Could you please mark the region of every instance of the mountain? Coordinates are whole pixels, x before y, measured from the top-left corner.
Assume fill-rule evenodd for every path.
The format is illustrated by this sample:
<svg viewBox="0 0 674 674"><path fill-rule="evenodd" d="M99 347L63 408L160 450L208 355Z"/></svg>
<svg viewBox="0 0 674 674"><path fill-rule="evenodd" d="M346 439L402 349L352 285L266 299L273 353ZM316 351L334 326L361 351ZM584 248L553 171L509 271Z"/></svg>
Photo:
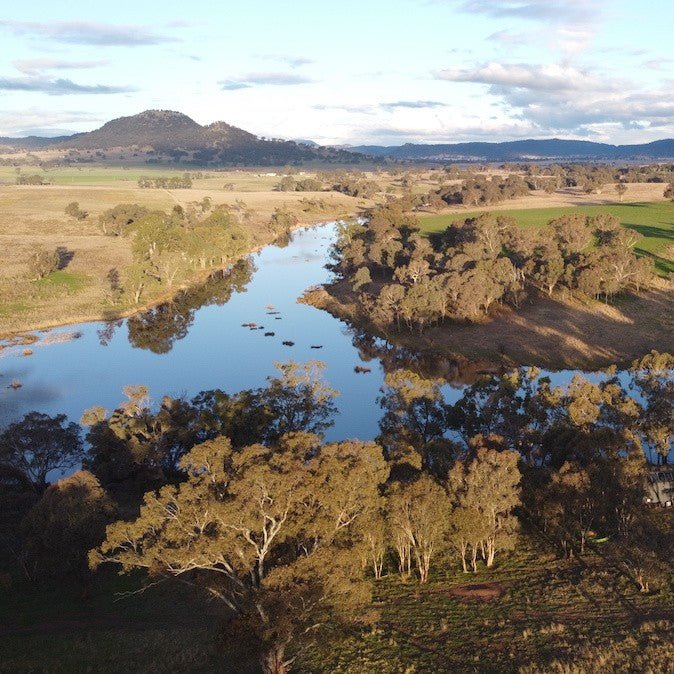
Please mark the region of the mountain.
<svg viewBox="0 0 674 674"><path fill-rule="evenodd" d="M339 149L305 145L293 141L263 140L248 132L223 122L203 126L180 112L164 110L148 110L136 115L111 120L95 131L52 138L29 137L23 138L0 138L0 145L12 149L37 151L42 150L62 151L72 161L91 161L79 153L96 152L98 161L114 151L117 159L119 154L150 157L149 161L156 164L161 156L185 164L202 166L215 165L281 165L298 161L359 162L363 157Z"/></svg>
<svg viewBox="0 0 674 674"><path fill-rule="evenodd" d="M414 144L410 143L400 146L384 146L368 145L348 147L350 151L377 157L388 157L399 160L418 161L489 161L582 160L621 160L626 159L639 160L670 159L674 158L674 139L668 139L637 145L615 145L585 141L550 139L539 140L529 139L496 143L480 142L472 142L449 144Z"/></svg>
<svg viewBox="0 0 674 674"><path fill-rule="evenodd" d="M74 162L137 157L150 163L170 162L193 166L258 165L277 166L295 162L315 161L349 163L357 163L370 158L425 162L445 162L468 161L488 162L548 160L553 161L577 161L658 160L674 158L674 140L669 139L638 145L615 145L585 141L553 139L530 139L497 143L477 142L446 144L409 144L388 147L373 145L341 147L321 147L309 140L286 141L261 139L246 131L221 121L203 126L180 112L165 110L148 110L135 115L113 119L94 131L50 138L33 136L22 138L0 138L0 145L12 150L35 151L48 149L62 154L62 158Z"/></svg>

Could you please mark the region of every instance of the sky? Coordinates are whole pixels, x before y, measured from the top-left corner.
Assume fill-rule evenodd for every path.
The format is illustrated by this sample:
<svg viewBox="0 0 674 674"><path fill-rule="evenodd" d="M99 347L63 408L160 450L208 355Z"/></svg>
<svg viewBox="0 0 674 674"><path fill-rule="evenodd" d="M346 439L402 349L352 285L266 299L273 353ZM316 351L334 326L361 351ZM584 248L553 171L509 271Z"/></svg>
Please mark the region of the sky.
<svg viewBox="0 0 674 674"><path fill-rule="evenodd" d="M263 137L313 140L321 144L362 144L399 145L406 142L432 143L558 137L617 143L640 143L674 136L674 55L671 32L674 21L674 1L662 0L341 0L335 2L262 0L181 1L117 0L110 2L35 0L25 4L3 0L0 15L0 136L55 135L95 129L111 119L151 109L179 110L201 124L222 120Z"/></svg>

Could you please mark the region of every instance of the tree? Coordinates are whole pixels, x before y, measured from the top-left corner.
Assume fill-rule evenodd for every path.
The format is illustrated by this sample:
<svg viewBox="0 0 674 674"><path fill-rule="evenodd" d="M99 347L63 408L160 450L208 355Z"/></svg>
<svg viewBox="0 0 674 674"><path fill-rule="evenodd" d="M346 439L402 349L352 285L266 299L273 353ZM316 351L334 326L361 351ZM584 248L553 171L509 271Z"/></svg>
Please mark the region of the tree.
<svg viewBox="0 0 674 674"><path fill-rule="evenodd" d="M272 214L269 226L272 232L276 234L287 234L292 228L296 226L299 220L296 215L284 207L277 207Z"/></svg>
<svg viewBox="0 0 674 674"><path fill-rule="evenodd" d="M667 463L674 441L674 356L653 351L641 359L634 361L630 369L631 379L630 386L638 391L644 401L644 407L640 420L640 428L649 447L655 449L659 462Z"/></svg>
<svg viewBox="0 0 674 674"><path fill-rule="evenodd" d="M68 421L66 416L62 414L51 416L37 412L30 412L20 421L9 424L0 435L0 474L13 476L23 484L25 488L41 493L47 488L49 477L56 473L66 473L79 464L83 457L83 449L79 425Z"/></svg>
<svg viewBox="0 0 674 674"><path fill-rule="evenodd" d="M386 374L381 395L377 401L385 412L379 423L381 433L378 439L383 446L387 457L395 462L407 461L440 474L446 469L453 452L453 445L444 439L444 433L446 429L444 400L441 389L441 380L424 378L409 370L400 369ZM410 459L410 452L418 452L419 460Z"/></svg>
<svg viewBox="0 0 674 674"><path fill-rule="evenodd" d="M561 252L555 243L543 240L536 248L534 255L534 270L532 274L532 278L535 283L551 297L564 272L564 259Z"/></svg>
<svg viewBox="0 0 674 674"><path fill-rule="evenodd" d="M483 512L463 506L458 506L452 511L447 530L447 539L449 544L460 556L463 572L468 574L468 561L470 560L472 573L477 573L477 559L481 543L489 534L489 523Z"/></svg>
<svg viewBox="0 0 674 674"><path fill-rule="evenodd" d="M87 569L87 555L89 550L103 541L107 524L114 520L116 513L116 507L94 475L86 471L80 471L49 486L23 520L21 526L22 530L25 568L32 578L41 578L45 576L60 577L72 572L79 572Z"/></svg>
<svg viewBox="0 0 674 674"><path fill-rule="evenodd" d="M664 191L664 195L663 193L664 198L674 201L674 180L667 185L667 186Z"/></svg>
<svg viewBox="0 0 674 674"><path fill-rule="evenodd" d="M421 583L427 583L433 558L444 543L451 510L451 504L444 489L430 476L422 474L412 482L397 484L388 497L388 507L389 525L397 542L399 565L402 571L409 575L410 563L414 559Z"/></svg>
<svg viewBox="0 0 674 674"><path fill-rule="evenodd" d="M99 224L104 234L112 236L118 236L126 234L131 225L144 216L148 214L148 209L138 204L119 204L114 207L103 212L99 217Z"/></svg>
<svg viewBox="0 0 674 674"><path fill-rule="evenodd" d="M518 466L519 454L513 451L500 451L478 446L475 450L472 459L457 462L448 474L448 491L454 506L479 513L480 517L476 520L484 530L484 534L479 543L487 568L492 567L497 550L512 547L517 526L517 520L512 511L520 502L519 484L521 476Z"/></svg>
<svg viewBox="0 0 674 674"><path fill-rule="evenodd" d="M156 412L151 408L147 387L137 385L124 387L123 391L128 399L109 415L102 407L94 407L84 412L81 423L90 427L86 437L90 447L87 459L87 467L106 485L127 481L135 481L140 488L178 475L180 458L198 441L200 430L197 423L198 411L186 401L165 396Z"/></svg>
<svg viewBox="0 0 674 674"><path fill-rule="evenodd" d="M549 225L554 230L555 238L562 253L566 258L587 248L592 243L592 231L587 225L586 217L581 214L572 214L552 220Z"/></svg>
<svg viewBox="0 0 674 674"><path fill-rule="evenodd" d="M268 387L263 390L261 399L270 416L270 421L267 431L267 438L272 441L287 433L298 431L320 434L334 423L331 417L337 412L333 401L339 393L324 382L322 375L326 365L320 361L308 361L301 364L291 361L286 363L274 363L280 373L280 377L268 377Z"/></svg>
<svg viewBox="0 0 674 674"><path fill-rule="evenodd" d="M367 267L363 266L358 269L354 275L352 285L354 291L359 291L363 286L367 285L372 282L369 270Z"/></svg>
<svg viewBox="0 0 674 674"><path fill-rule="evenodd" d="M39 247L32 255L29 261L29 272L31 280L39 280L58 270L60 262L60 257L57 250L49 250L45 248Z"/></svg>
<svg viewBox="0 0 674 674"><path fill-rule="evenodd" d="M262 668L266 674L287 673L298 651L325 623L355 620L369 601L369 589L359 572L363 539L358 527L364 514L363 503L377 503L379 481L386 478L387 470L380 451L374 443L342 443L324 446L307 455L305 442L283 442L274 450L258 444L234 452L227 438L219 438L197 446L181 460L188 477L184 483L147 494L137 520L130 522L120 521L108 527L105 541L90 557L93 567L105 562L116 563L124 573L142 568L153 582L174 578L193 586L230 610L231 626L257 638ZM335 477L335 489L324 488Z"/></svg>
<svg viewBox="0 0 674 674"><path fill-rule="evenodd" d="M565 462L560 469L552 474L544 510L545 523L548 530L559 542L565 557L570 557L573 553L573 547L577 542L579 552L583 554L588 534L592 527L597 515L597 504L594 500L598 494L593 493L590 474L588 470L573 462Z"/></svg>

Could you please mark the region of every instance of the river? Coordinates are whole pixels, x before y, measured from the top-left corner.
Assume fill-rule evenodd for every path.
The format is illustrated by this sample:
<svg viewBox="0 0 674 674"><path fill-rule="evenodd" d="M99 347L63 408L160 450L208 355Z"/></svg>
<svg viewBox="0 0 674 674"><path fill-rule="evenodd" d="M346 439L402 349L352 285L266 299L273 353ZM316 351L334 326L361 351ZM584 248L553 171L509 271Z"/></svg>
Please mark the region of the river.
<svg viewBox="0 0 674 674"><path fill-rule="evenodd" d="M354 344L354 332L341 321L325 312L295 301L310 286L328 281L330 274L325 267L337 230L336 222L296 231L287 246L268 246L235 268L235 272L217 276L215 282L193 290L166 308L112 324L97 322L68 326L38 333L39 341L31 346L9 346L0 351L0 427L34 410L49 414L65 413L72 421L79 421L84 410L97 404L111 410L124 400L122 388L129 384L145 384L156 403L164 395L191 397L200 391L218 388L230 392L264 386L267 377L276 373L274 362L320 360L326 364L325 379L341 393L337 401L339 413L327 435L330 440L350 438L372 439L377 433L380 413L376 402L385 372L379 358L368 359ZM449 402L459 397L462 385L455 383L445 388ZM571 371L550 374L556 384L570 380ZM356 365L372 370L367 373L356 373ZM264 328L251 329L242 325L252 323ZM32 355L22 355L25 348L32 349ZM14 380L22 385L16 389L10 385Z"/></svg>

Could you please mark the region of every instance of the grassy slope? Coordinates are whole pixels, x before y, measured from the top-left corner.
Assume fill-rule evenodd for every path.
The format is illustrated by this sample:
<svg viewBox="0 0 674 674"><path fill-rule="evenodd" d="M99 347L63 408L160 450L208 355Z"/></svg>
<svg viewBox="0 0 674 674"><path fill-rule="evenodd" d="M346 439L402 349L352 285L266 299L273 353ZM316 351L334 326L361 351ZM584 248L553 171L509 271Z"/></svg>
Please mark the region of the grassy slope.
<svg viewBox="0 0 674 674"><path fill-rule="evenodd" d="M610 213L616 216L624 227L628 227L645 236L636 246L636 250L642 254L651 256L655 261L657 271L662 274L674 271L674 255L671 251L674 246L674 203L663 201L658 202L633 203L571 207L544 208L513 210L492 210L493 214L514 217L522 227L539 227L558 217L578 212L591 216L601 213ZM475 211L421 217L422 230L428 233L439 232L454 221L478 215L482 211Z"/></svg>
<svg viewBox="0 0 674 674"><path fill-rule="evenodd" d="M662 582L650 595L641 594L623 570L607 561L604 546L568 563L554 558L540 541L529 540L513 555L500 554L495 570L463 575L453 560L439 561L428 585L391 575L374 584L374 605L380 616L373 628L325 631L295 671L308 673L393 674L409 672L515 672L519 666L532 661L542 664L552 658L564 657L579 646L590 650L641 632L643 623L660 622L659 633L664 634L664 621L674 619L672 588ZM115 579L109 575L91 584L85 596L78 585L0 592L0 671L100 672L137 671L217 671L242 673L257 671L254 661L231 643L218 641L218 616L215 604L202 604L178 588L169 586L117 601L114 593L138 587L132 579ZM504 594L485 602L453 597L451 589L467 584L498 582Z"/></svg>

